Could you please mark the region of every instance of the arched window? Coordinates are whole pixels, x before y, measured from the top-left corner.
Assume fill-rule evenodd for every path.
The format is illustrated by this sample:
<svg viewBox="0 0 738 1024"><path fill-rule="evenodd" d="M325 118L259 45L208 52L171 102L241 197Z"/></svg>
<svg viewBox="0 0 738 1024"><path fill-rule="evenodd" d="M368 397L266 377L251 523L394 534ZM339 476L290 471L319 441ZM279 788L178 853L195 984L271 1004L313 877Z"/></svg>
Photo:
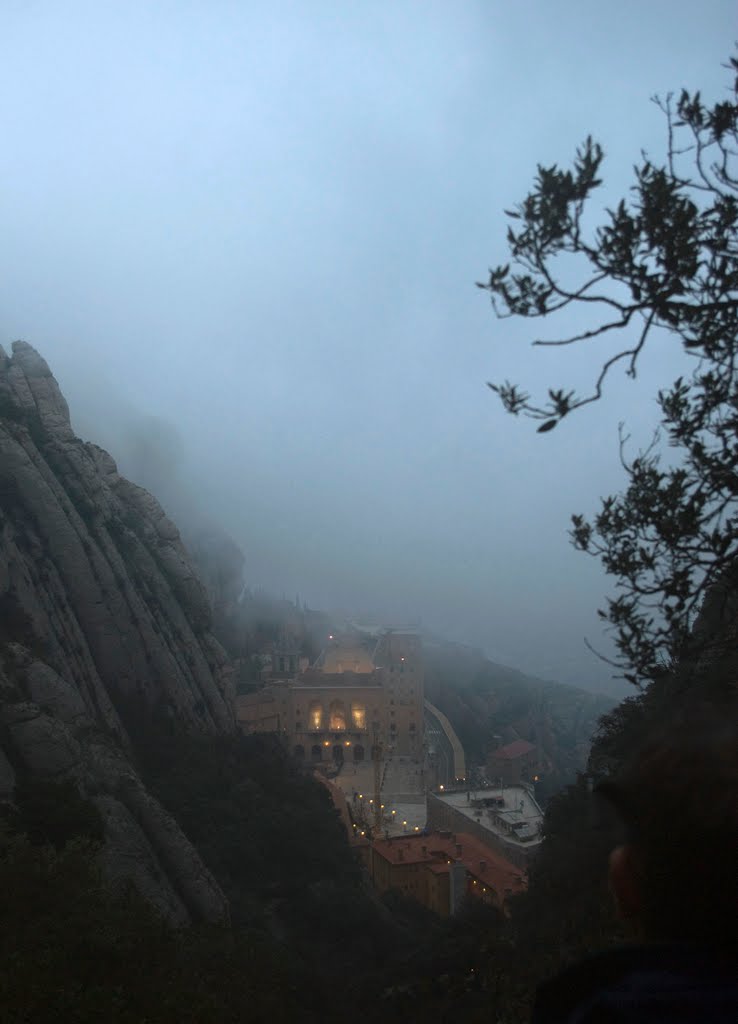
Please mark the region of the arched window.
<svg viewBox="0 0 738 1024"><path fill-rule="evenodd" d="M322 750L321 746L316 744L312 746L311 751L311 759L314 761L322 761Z"/></svg>
<svg viewBox="0 0 738 1024"><path fill-rule="evenodd" d="M353 751L354 761L359 762L364 760L365 752L363 746L358 744L354 746Z"/></svg>
<svg viewBox="0 0 738 1024"><path fill-rule="evenodd" d="M330 731L344 731L346 728L346 716L344 702L339 700L335 700L330 703L329 724Z"/></svg>
<svg viewBox="0 0 738 1024"><path fill-rule="evenodd" d="M362 704L356 703L352 703L351 708L351 714L353 727L358 730L362 731L366 729L366 707Z"/></svg>
<svg viewBox="0 0 738 1024"><path fill-rule="evenodd" d="M296 759L300 760L304 760L305 754L305 750L303 745L299 744L294 747L294 755Z"/></svg>
<svg viewBox="0 0 738 1024"><path fill-rule="evenodd" d="M312 701L310 705L308 715L309 725L310 731L318 731L322 729L323 725L323 708L319 701Z"/></svg>
<svg viewBox="0 0 738 1024"><path fill-rule="evenodd" d="M333 748L332 755L333 753L333 760L338 764L342 764L344 759L343 745L337 744Z"/></svg>

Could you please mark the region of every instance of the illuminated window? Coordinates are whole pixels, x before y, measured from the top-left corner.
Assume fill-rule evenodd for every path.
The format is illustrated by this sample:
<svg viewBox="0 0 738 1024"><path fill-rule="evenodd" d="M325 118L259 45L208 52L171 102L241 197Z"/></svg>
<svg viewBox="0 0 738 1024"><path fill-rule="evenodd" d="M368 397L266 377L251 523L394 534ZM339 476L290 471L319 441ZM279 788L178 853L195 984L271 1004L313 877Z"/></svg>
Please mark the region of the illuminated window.
<svg viewBox="0 0 738 1024"><path fill-rule="evenodd" d="M359 730L366 730L366 709L364 705L352 702L351 709L352 722L354 727Z"/></svg>
<svg viewBox="0 0 738 1024"><path fill-rule="evenodd" d="M322 728L323 716L323 708L319 702L311 702L309 710L309 720L310 730L317 731Z"/></svg>
<svg viewBox="0 0 738 1024"><path fill-rule="evenodd" d="M341 731L346 729L346 717L345 708L343 702L335 699L330 705L330 712L329 717L330 723L329 728L334 731Z"/></svg>

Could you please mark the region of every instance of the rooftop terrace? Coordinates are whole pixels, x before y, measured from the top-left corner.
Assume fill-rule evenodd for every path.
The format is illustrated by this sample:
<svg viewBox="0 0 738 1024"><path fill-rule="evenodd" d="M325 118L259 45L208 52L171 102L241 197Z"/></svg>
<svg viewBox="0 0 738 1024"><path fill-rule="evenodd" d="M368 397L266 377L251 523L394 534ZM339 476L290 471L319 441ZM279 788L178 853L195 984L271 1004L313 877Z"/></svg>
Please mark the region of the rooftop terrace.
<svg viewBox="0 0 738 1024"><path fill-rule="evenodd" d="M527 846L540 842L540 831L543 820L543 813L529 789L523 786L510 786L479 789L458 789L439 791L434 796L465 817L481 826L504 836L508 841Z"/></svg>

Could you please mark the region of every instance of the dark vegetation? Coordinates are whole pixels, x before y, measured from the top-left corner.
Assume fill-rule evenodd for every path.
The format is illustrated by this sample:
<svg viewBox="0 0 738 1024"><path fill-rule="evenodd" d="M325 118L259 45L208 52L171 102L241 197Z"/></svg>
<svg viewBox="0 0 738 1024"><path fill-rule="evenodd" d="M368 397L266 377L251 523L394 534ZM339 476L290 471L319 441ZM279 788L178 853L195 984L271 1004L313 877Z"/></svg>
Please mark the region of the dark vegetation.
<svg viewBox="0 0 738 1024"><path fill-rule="evenodd" d="M236 1021L337 1021L345 1019L346 1007L361 1007L364 1020L407 1020L411 1010L486 1006L482 979L493 933L504 926L496 912L474 906L446 923L395 896L380 904L365 888L325 789L303 774L270 738L196 741L171 737L145 756L151 788L176 815L231 898L232 921L221 926L198 924L179 931L168 929L131 887L112 892L102 879L96 862L102 831L96 809L69 784L22 782L0 822L0 918L3 922L0 997L4 1021Z"/></svg>
<svg viewBox="0 0 738 1024"><path fill-rule="evenodd" d="M4 1022L55 1021L167 1022L172 1021L311 1019L296 991L297 972L283 949L256 932L202 926L175 933L165 928L149 906L132 891L114 893L100 880L94 843L83 838L71 838L58 850L49 843L37 843L4 828L0 836L0 904L2 919L0 991Z"/></svg>

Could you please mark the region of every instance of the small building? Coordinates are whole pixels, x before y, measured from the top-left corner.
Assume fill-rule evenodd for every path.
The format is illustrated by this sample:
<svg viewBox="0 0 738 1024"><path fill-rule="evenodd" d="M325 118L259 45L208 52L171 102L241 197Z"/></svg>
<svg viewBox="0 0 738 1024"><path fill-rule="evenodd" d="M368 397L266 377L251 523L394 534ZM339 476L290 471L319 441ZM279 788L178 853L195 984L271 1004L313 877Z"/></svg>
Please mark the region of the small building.
<svg viewBox="0 0 738 1024"><path fill-rule="evenodd" d="M537 771L538 757L536 746L525 740L519 739L505 746L498 747L488 758L488 770L491 778L506 786L518 785L532 780Z"/></svg>
<svg viewBox="0 0 738 1024"><path fill-rule="evenodd" d="M467 896L504 909L506 898L524 890L526 886L525 873L471 834L441 831L430 833L376 840L361 851L373 884L380 893L396 890L445 918L457 910Z"/></svg>
<svg viewBox="0 0 738 1024"><path fill-rule="evenodd" d="M428 828L470 833L495 850L511 863L524 869L540 845L543 820L543 813L536 801L531 788L523 785L519 786L474 789L462 787L427 793Z"/></svg>

